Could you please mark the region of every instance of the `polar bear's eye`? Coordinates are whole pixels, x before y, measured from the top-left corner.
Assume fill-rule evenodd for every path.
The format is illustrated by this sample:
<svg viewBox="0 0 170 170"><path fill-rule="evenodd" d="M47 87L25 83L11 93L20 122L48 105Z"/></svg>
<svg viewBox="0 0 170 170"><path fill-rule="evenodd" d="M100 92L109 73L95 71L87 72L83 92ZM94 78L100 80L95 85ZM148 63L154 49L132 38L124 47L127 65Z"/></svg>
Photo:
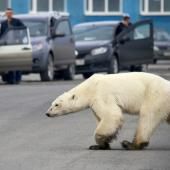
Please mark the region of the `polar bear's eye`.
<svg viewBox="0 0 170 170"><path fill-rule="evenodd" d="M72 95L72 100L76 99L75 98L75 95Z"/></svg>
<svg viewBox="0 0 170 170"><path fill-rule="evenodd" d="M56 107L60 106L58 105L60 104L55 104Z"/></svg>

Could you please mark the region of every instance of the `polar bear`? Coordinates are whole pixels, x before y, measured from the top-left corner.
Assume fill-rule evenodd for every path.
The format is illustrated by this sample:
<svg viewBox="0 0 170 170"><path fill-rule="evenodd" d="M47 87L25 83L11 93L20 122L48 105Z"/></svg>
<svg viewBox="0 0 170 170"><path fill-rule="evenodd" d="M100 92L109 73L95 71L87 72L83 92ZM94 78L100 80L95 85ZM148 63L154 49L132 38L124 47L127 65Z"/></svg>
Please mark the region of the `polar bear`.
<svg viewBox="0 0 170 170"><path fill-rule="evenodd" d="M88 148L93 150L104 149L110 149L110 144L112 140L116 137L118 130L122 127L123 123L123 113L127 113L133 115L139 115L139 120L135 136L132 142L126 141L122 141L122 147L128 150L137 150L145 148L149 144L149 140L151 136L154 131L163 120L165 120L170 124L170 82L156 75L148 73L138 72L131 73L124 73L104 75L100 74L95 74L74 88L63 94L55 99L51 106L48 110L46 114L49 117L61 116L62 115L83 110L84 109L90 108L94 114L96 118L97 122L97 127L95 131L95 138L97 145L93 145Z"/></svg>

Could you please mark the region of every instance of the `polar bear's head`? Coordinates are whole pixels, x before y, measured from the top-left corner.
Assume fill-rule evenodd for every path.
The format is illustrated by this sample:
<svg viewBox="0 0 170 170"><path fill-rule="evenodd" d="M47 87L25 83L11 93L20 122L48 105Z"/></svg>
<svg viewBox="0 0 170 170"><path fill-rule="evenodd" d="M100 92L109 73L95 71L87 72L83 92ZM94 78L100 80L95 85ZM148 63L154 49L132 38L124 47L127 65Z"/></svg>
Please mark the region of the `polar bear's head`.
<svg viewBox="0 0 170 170"><path fill-rule="evenodd" d="M46 114L49 117L54 117L59 116L70 113L77 112L84 109L88 107L88 101L86 97L81 95L76 94L74 91L69 91L71 92L67 92L56 98L52 103Z"/></svg>

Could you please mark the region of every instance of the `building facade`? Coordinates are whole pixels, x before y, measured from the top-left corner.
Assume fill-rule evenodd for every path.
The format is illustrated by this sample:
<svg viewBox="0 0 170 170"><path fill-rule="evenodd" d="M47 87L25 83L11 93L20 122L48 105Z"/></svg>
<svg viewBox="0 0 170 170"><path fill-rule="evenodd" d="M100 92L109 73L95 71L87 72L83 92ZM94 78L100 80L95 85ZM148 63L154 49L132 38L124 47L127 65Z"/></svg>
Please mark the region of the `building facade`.
<svg viewBox="0 0 170 170"><path fill-rule="evenodd" d="M162 29L168 30L170 33L170 0L0 0L0 12L3 12L6 7L12 7L16 13L25 13L43 11L58 11L64 14L69 14L70 18L73 25L77 23L90 21L111 20L121 20L123 13L129 13L133 22L138 21L136 20L144 19L148 18L153 19L155 27Z"/></svg>

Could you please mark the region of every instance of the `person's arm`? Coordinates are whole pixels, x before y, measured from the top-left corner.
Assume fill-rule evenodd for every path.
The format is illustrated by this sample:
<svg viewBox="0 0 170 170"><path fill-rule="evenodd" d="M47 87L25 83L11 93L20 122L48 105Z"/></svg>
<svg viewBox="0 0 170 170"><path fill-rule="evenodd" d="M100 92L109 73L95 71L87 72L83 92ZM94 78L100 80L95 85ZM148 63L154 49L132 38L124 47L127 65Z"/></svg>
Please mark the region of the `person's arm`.
<svg viewBox="0 0 170 170"><path fill-rule="evenodd" d="M17 26L21 27L24 26L25 26L21 20L17 19Z"/></svg>
<svg viewBox="0 0 170 170"><path fill-rule="evenodd" d="M7 30L7 26L5 21L4 20L1 24L0 31L0 36L2 36L5 32Z"/></svg>

